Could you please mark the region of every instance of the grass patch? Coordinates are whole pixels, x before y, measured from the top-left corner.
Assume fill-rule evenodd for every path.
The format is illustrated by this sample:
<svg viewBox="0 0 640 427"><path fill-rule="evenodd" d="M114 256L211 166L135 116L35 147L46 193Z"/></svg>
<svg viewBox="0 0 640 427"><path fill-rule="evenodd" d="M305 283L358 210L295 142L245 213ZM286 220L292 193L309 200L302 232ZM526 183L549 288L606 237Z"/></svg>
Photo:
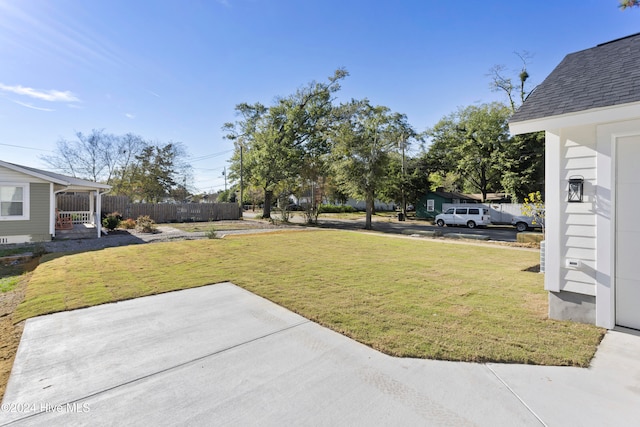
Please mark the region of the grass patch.
<svg viewBox="0 0 640 427"><path fill-rule="evenodd" d="M51 259L38 267L30 280L25 300L14 313L15 322L32 316L224 281L230 281L308 318L391 355L475 362L511 362L537 364L587 366L605 331L592 325L547 320L547 293L543 290L542 275L524 271L540 261L537 252L505 248L392 238L373 234L333 231L310 231L237 236L213 240L184 241L112 248Z"/></svg>
<svg viewBox="0 0 640 427"><path fill-rule="evenodd" d="M18 246L0 249L0 257L2 257L22 254L26 252L36 252L39 248L34 245L31 245L27 246Z"/></svg>
<svg viewBox="0 0 640 427"><path fill-rule="evenodd" d="M0 292L4 293L13 290L20 281L21 280L21 276L10 276L8 277L4 277L0 278Z"/></svg>

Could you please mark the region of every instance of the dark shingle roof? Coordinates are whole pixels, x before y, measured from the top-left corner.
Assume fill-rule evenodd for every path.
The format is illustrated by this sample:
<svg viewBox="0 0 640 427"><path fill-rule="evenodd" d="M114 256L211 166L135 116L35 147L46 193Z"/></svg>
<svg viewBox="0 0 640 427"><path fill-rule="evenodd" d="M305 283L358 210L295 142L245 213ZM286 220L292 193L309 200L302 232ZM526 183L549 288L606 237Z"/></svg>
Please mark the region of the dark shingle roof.
<svg viewBox="0 0 640 427"><path fill-rule="evenodd" d="M433 191L435 192L431 192L431 193L439 196L446 199L452 199L469 200L473 200L475 199L471 197L460 193L455 192L437 191Z"/></svg>
<svg viewBox="0 0 640 427"><path fill-rule="evenodd" d="M532 92L510 120L511 123L543 118L592 109L636 102L640 101L640 33L601 44L595 47L567 55L545 80Z"/></svg>

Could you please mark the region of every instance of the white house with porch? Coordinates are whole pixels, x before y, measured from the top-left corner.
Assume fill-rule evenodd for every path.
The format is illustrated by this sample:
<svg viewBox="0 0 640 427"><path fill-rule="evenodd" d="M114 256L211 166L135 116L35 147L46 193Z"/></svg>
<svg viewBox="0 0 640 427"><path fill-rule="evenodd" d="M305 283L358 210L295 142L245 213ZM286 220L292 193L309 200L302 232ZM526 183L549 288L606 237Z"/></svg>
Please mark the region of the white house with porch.
<svg viewBox="0 0 640 427"><path fill-rule="evenodd" d="M101 237L101 196L109 191L111 186L66 176L26 166L0 161L0 244L38 242L49 241L64 230L80 227L93 229L93 236L97 238ZM56 195L63 192L86 192L90 194L90 211L74 212L59 212L56 205Z"/></svg>
<svg viewBox="0 0 640 427"><path fill-rule="evenodd" d="M622 326L640 330L640 33L568 55L530 95L510 120L510 130L514 135L545 130L545 202L546 208L545 289L549 291L549 314L551 318L593 323L606 328Z"/></svg>

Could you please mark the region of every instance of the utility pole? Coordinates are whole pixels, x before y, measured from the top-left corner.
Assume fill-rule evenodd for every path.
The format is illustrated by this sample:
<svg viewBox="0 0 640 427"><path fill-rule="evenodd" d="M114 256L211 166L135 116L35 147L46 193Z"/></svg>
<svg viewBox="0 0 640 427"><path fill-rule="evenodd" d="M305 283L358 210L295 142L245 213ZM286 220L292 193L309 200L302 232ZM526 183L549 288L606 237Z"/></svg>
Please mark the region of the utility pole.
<svg viewBox="0 0 640 427"><path fill-rule="evenodd" d="M402 179L401 189L402 201L402 209L403 219L406 219L406 208L405 185L405 174L406 170L405 165L405 139L404 134L402 134L400 144L401 142L402 156L402 163L401 167Z"/></svg>
<svg viewBox="0 0 640 427"><path fill-rule="evenodd" d="M243 217L243 146L244 145L240 144L240 217Z"/></svg>
<svg viewBox="0 0 640 427"><path fill-rule="evenodd" d="M225 166L223 171L224 181L225 179L224 188L225 193L227 190L227 181L226 170L226 166Z"/></svg>

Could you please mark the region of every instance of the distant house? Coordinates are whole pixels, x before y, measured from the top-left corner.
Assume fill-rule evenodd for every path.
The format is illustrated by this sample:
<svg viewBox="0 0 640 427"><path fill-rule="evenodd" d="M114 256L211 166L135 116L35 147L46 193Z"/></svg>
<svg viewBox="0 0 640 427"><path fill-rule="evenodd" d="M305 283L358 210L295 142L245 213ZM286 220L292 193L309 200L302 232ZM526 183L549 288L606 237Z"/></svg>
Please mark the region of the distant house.
<svg viewBox="0 0 640 427"><path fill-rule="evenodd" d="M431 219L435 218L435 216L443 212L443 204L451 204L478 203L472 196L454 192L447 192L440 188L436 191L427 193L418 201L418 205L416 207L416 217L420 218Z"/></svg>
<svg viewBox="0 0 640 427"><path fill-rule="evenodd" d="M0 161L0 244L50 241L56 234L56 225L62 223L70 225L84 223L94 225L96 232L96 237L100 237L101 231L100 217L101 205L101 196L110 190L111 186L66 176L25 166ZM90 200L90 209L86 212L57 212L56 205L56 194L69 191L76 192L87 192L91 195Z"/></svg>
<svg viewBox="0 0 640 427"><path fill-rule="evenodd" d="M374 209L377 211L391 211L395 210L397 205L393 203L386 203L376 199L374 202ZM351 206L357 210L362 211L366 211L366 201L353 199L351 198L346 201L345 205Z"/></svg>
<svg viewBox="0 0 640 427"><path fill-rule="evenodd" d="M466 194L466 196L471 198L475 200L479 203L511 203L511 198L509 194L503 193L487 193L483 201L483 195L480 193L476 193L474 194Z"/></svg>
<svg viewBox="0 0 640 427"><path fill-rule="evenodd" d="M544 284L549 293L549 314L551 318L577 320L608 328L619 326L640 329L640 222L639 218L640 162L640 33L567 55L536 90L532 92L510 121L510 129L515 135L545 130L545 170L546 240L544 248L545 270Z"/></svg>

